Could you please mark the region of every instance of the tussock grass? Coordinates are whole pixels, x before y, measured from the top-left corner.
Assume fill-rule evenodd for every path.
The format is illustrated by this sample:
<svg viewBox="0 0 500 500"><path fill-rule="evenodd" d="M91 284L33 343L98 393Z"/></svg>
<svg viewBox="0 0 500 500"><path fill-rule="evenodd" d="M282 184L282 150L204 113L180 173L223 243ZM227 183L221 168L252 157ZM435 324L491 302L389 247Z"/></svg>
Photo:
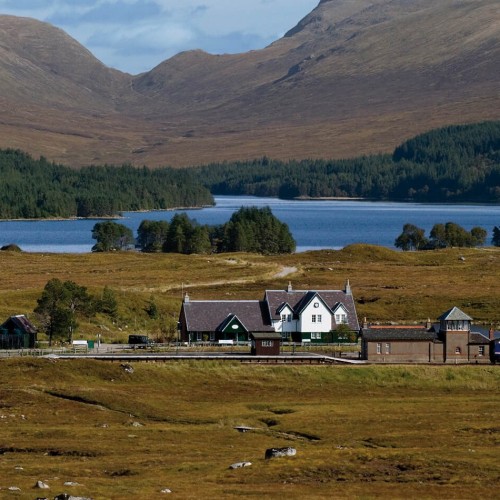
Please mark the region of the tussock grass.
<svg viewBox="0 0 500 500"><path fill-rule="evenodd" d="M180 498L229 498L245 496L304 498L359 497L373 498L490 496L492 484L498 479L497 456L500 434L497 420L499 371L495 366L375 366L357 367L299 366L260 366L206 362L181 362L169 364L134 363L134 373L126 373L118 363L85 360L71 361L51 361L43 359L0 360L0 488L19 486L25 498L32 498L32 486L38 478L47 481L53 494L67 490L63 481L77 481L81 486L71 488L71 494L96 498L157 498L162 488L169 488ZM266 448L291 445L297 449L296 457L264 461ZM244 470L228 471L230 463L249 460L254 465ZM256 430L240 434L233 427L242 424Z"/></svg>

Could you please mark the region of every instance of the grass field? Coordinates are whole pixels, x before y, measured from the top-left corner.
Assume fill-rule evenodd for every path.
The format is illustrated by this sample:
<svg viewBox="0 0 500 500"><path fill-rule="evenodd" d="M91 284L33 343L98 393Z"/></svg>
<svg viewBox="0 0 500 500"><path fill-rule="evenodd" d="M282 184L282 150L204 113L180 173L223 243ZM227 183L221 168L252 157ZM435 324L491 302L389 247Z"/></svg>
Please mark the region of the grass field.
<svg viewBox="0 0 500 500"><path fill-rule="evenodd" d="M162 498L161 490L170 489L174 498L414 498L493 498L498 496L500 428L498 421L500 371L494 366L411 367L259 366L217 362L157 364L135 363L130 374L119 363L90 361L24 360L0 360L0 498L34 498L38 495L52 497L62 492L99 499ZM297 456L267 460L263 456L268 447L296 447ZM249 460L251 467L229 470L231 463ZM240 434L233 427L240 425L251 426L256 430ZM38 479L50 485L50 490L32 489ZM11 486L20 487L20 492L8 492ZM79 485L64 486L69 481Z"/></svg>
<svg viewBox="0 0 500 500"><path fill-rule="evenodd" d="M94 339L99 332L105 342L124 342L130 332L145 333L155 337L174 334L183 292L189 292L192 299L261 299L265 289L284 289L290 280L295 289L340 289L350 279L359 317L367 317L369 321L425 322L429 317L432 321L453 306L458 306L479 323L500 325L500 248L454 249L425 252L400 252L376 246L353 245L338 251L333 250L301 253L284 256L262 256L247 254L232 254L201 256L125 253L69 255L0 252L2 275L0 282L0 318L15 314L31 314L46 282L54 277L64 280L73 280L98 296L106 285L114 290L119 302L119 313L116 322L104 317L79 319L80 327L75 338ZM152 297L160 310L160 318L152 321L144 310Z"/></svg>

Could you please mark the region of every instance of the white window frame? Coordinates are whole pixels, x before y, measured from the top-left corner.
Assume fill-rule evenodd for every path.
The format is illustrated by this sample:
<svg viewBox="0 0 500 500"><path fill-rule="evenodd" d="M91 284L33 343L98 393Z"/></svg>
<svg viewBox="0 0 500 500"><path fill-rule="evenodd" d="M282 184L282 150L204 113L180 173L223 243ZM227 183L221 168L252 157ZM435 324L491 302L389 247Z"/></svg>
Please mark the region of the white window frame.
<svg viewBox="0 0 500 500"><path fill-rule="evenodd" d="M315 314L314 313L311 317L311 321L312 323L316 323L316 321L317 315Z"/></svg>
<svg viewBox="0 0 500 500"><path fill-rule="evenodd" d="M377 343L376 346L376 352L377 354L381 354L382 352L382 343Z"/></svg>
<svg viewBox="0 0 500 500"><path fill-rule="evenodd" d="M317 323L322 323L322 316L323 315L319 314L317 316Z"/></svg>
<svg viewBox="0 0 500 500"><path fill-rule="evenodd" d="M391 344L389 343L385 343L385 354L389 355L390 353L391 355Z"/></svg>
<svg viewBox="0 0 500 500"><path fill-rule="evenodd" d="M274 341L272 340L263 340L261 344L263 348L264 347L273 347L274 343Z"/></svg>
<svg viewBox="0 0 500 500"><path fill-rule="evenodd" d="M485 347L484 345L480 345L479 347L478 345L478 356L483 357L485 354Z"/></svg>

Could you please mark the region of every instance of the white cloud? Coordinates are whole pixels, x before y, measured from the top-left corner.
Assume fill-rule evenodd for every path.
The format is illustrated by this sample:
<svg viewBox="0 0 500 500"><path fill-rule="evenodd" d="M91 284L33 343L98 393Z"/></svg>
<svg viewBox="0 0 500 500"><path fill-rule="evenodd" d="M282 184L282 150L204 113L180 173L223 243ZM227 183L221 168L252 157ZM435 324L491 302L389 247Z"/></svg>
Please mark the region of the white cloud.
<svg viewBox="0 0 500 500"><path fill-rule="evenodd" d="M320 0L92 0L4 0L0 0L0 13L26 16L49 22L61 28L84 45L107 65L133 73L149 70L157 64L183 50L200 48L212 53L232 53L261 48L279 38L317 5Z"/></svg>

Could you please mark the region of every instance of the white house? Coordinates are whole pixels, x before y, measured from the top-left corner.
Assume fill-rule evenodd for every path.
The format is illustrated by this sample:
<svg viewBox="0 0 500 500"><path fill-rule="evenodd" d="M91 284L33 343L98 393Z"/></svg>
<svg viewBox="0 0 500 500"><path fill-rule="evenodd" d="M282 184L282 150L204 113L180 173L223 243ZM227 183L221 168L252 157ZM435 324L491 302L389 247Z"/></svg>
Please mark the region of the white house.
<svg viewBox="0 0 500 500"><path fill-rule="evenodd" d="M359 326L354 301L349 283L347 282L344 290L321 290L315 291L293 290L291 284L284 290L267 290L262 301L202 301L192 300L186 296L183 302L179 320L182 340L191 342L204 339L219 342L231 340L242 342L248 340L250 333L279 332L283 339L299 342L327 343L337 341L340 334L336 332L341 325L345 325L348 330L359 333Z"/></svg>

